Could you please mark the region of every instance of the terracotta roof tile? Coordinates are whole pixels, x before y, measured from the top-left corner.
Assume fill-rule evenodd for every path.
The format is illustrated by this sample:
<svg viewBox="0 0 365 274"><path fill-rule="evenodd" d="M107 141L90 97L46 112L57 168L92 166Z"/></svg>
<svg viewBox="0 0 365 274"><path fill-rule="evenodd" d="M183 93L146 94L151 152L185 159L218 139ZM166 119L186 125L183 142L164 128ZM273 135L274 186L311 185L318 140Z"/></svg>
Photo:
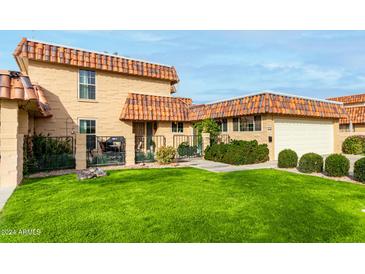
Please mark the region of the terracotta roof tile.
<svg viewBox="0 0 365 274"><path fill-rule="evenodd" d="M357 94L353 95L345 96L329 98L327 100L342 102L345 104L363 103L365 102L365 94Z"/></svg>
<svg viewBox="0 0 365 274"><path fill-rule="evenodd" d="M340 118L346 115L342 104L327 102L327 101L288 96L270 93L263 93L210 104L192 105L191 99L185 98L155 96L138 94L129 94L120 117L121 120L181 121L197 121L209 118L219 118L259 114L274 114L291 115L307 117L330 118Z"/></svg>
<svg viewBox="0 0 365 274"><path fill-rule="evenodd" d="M189 107L192 103L192 100L188 98L170 97L148 95L140 94L130 93L127 98L120 117L121 120L132 120L155 121L189 121Z"/></svg>
<svg viewBox="0 0 365 274"><path fill-rule="evenodd" d="M365 106L361 106L363 107L345 107L345 110L347 114L347 116L345 116L341 119L340 120L340 124L349 124L351 120L352 124L365 123Z"/></svg>
<svg viewBox="0 0 365 274"><path fill-rule="evenodd" d="M117 56L72 48L57 45L53 45L42 42L28 40L24 37L14 51L14 56L21 58L26 58L33 60L70 65L86 68L117 72L132 75L160 79L171 81L172 85L180 81L174 67L150 63L138 60L132 60L125 57Z"/></svg>
<svg viewBox="0 0 365 274"><path fill-rule="evenodd" d="M19 72L0 70L0 99L4 99L24 101L30 101L35 103L38 110L43 117L47 117L51 116L50 109L47 100L41 87L37 85L32 84L28 76L24 75Z"/></svg>
<svg viewBox="0 0 365 274"><path fill-rule="evenodd" d="M345 115L342 105L321 100L317 100L271 93L263 93L255 95L209 104L191 107L189 117L191 121L195 121L210 118L218 118L267 113L301 116L309 116L321 118L339 118Z"/></svg>

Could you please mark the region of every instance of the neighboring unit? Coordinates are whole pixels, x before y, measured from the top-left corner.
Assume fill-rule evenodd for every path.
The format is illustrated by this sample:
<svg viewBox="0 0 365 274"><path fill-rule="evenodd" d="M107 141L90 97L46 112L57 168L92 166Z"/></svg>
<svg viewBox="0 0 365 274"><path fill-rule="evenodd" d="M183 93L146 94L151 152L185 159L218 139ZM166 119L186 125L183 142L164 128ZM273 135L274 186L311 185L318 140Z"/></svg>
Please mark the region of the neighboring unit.
<svg viewBox="0 0 365 274"><path fill-rule="evenodd" d="M327 99L329 100L341 102L343 103L345 110L347 114L340 120L340 132L360 132L365 133L365 94L356 94L354 95L344 96L331 98Z"/></svg>

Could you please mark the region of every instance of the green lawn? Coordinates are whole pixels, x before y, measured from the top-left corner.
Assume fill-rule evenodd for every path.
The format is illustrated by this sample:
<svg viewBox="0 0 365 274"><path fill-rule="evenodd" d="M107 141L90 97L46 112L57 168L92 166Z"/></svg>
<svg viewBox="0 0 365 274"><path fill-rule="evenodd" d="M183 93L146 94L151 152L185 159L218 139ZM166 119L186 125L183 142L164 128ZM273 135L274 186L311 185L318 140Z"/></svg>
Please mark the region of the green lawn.
<svg viewBox="0 0 365 274"><path fill-rule="evenodd" d="M365 215L362 211L365 207L365 186L338 182L321 178L273 170L244 171L218 174L191 168L151 169L117 171L109 172L109 176L87 181L77 182L76 175L70 175L40 179L29 179L17 189L0 214L0 242L365 242ZM40 235L4 235L7 230L40 229Z"/></svg>

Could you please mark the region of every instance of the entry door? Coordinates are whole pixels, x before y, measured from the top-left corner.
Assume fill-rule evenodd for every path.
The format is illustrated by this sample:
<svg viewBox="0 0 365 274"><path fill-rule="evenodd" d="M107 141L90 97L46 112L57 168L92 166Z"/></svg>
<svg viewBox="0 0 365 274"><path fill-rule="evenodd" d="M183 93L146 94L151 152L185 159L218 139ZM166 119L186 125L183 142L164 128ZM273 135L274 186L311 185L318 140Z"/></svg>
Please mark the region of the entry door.
<svg viewBox="0 0 365 274"><path fill-rule="evenodd" d="M147 147L149 150L152 144L153 128L153 124L151 122L147 122L146 124L147 138Z"/></svg>
<svg viewBox="0 0 365 274"><path fill-rule="evenodd" d="M333 153L334 147L334 130L332 121L313 119L299 119L277 118L275 120L274 136L275 148L275 159L278 159L278 155L281 150L289 148L297 152L299 157L304 154L310 152L317 153L321 155Z"/></svg>

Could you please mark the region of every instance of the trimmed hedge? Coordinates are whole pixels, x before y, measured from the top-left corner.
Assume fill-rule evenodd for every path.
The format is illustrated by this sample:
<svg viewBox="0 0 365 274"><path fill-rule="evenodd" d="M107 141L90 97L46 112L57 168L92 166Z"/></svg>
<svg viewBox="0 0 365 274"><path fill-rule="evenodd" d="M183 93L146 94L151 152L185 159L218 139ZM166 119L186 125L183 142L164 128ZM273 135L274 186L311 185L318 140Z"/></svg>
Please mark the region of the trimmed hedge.
<svg viewBox="0 0 365 274"><path fill-rule="evenodd" d="M302 156L299 161L298 168L299 171L305 173L309 173L318 172L316 173L322 172L323 168L323 158L319 154L313 153L307 153L303 155Z"/></svg>
<svg viewBox="0 0 365 274"><path fill-rule="evenodd" d="M354 175L355 179L361 182L365 183L365 157L356 161L354 165Z"/></svg>
<svg viewBox="0 0 365 274"><path fill-rule="evenodd" d="M264 162L269 160L269 150L266 144L258 144L257 140L249 141L243 141L233 140L228 144L213 144L206 148L204 158L207 160L226 163L228 164L239 165L251 164Z"/></svg>
<svg viewBox="0 0 365 274"><path fill-rule="evenodd" d="M351 136L346 138L342 145L342 152L348 154L360 154L365 153L365 136L361 136L357 135L359 136Z"/></svg>
<svg viewBox="0 0 365 274"><path fill-rule="evenodd" d="M343 155L339 154L331 154L326 158L325 163L325 169L326 173L330 176L336 177L347 176L349 172L350 165L350 161Z"/></svg>
<svg viewBox="0 0 365 274"><path fill-rule="evenodd" d="M297 166L298 158L297 153L294 151L290 149L285 149L281 151L278 156L278 167L281 168L294 168Z"/></svg>

